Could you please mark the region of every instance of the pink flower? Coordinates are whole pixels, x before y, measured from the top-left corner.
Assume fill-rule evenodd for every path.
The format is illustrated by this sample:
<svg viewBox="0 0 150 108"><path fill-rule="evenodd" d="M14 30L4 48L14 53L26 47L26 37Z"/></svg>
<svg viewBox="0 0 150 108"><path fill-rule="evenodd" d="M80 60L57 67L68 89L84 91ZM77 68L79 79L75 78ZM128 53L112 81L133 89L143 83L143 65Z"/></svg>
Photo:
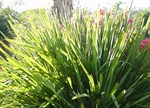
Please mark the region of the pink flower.
<svg viewBox="0 0 150 108"><path fill-rule="evenodd" d="M139 47L140 47L141 50L144 46L145 46L142 42Z"/></svg>
<svg viewBox="0 0 150 108"><path fill-rule="evenodd" d="M128 21L128 23L132 24L133 21L132 18L129 18Z"/></svg>
<svg viewBox="0 0 150 108"><path fill-rule="evenodd" d="M139 49L147 49L150 44L150 39L146 38L147 39L143 39L139 47L141 48Z"/></svg>
<svg viewBox="0 0 150 108"><path fill-rule="evenodd" d="M104 11L105 13L104 9L100 9L100 14L103 15L104 15Z"/></svg>
<svg viewBox="0 0 150 108"><path fill-rule="evenodd" d="M147 39L142 40L142 43L146 44L150 43L150 39L146 38Z"/></svg>

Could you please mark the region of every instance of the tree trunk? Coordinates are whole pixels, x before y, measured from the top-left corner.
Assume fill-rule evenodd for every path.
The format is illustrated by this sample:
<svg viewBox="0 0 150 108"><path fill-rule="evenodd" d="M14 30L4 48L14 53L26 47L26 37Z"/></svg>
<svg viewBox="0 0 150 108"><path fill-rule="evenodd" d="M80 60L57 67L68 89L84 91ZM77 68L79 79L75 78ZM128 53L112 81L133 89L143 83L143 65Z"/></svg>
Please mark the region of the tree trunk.
<svg viewBox="0 0 150 108"><path fill-rule="evenodd" d="M54 4L53 8L52 6L52 11L60 16L69 17L71 17L72 16L73 4L72 0L53 0Z"/></svg>

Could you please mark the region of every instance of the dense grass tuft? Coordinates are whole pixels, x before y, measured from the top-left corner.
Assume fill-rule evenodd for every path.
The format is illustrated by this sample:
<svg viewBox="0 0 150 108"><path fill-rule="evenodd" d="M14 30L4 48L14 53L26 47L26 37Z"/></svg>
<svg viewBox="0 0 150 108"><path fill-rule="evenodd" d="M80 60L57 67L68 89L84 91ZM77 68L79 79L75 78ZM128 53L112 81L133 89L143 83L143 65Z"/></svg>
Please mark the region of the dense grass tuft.
<svg viewBox="0 0 150 108"><path fill-rule="evenodd" d="M1 77L5 78L0 84L0 107L7 108L13 107L49 108L116 108L131 108L146 107L150 106L150 79L149 74L150 70L149 66L150 58L147 50L141 50L139 46L144 36L145 30L149 27L150 18L147 25L143 27L142 20L141 18L128 22L129 16L127 11L124 12L114 9L108 12L106 10L103 14L99 12L90 15L85 11L75 11L72 19L61 19L61 23L57 17L49 15L44 12L40 12L37 16L37 12L35 15L39 20L38 24L33 21L29 18L27 18L29 25L28 27L17 22L10 23L13 30L14 30L16 37L14 40L7 39L11 46L9 47L2 43L11 53L11 55L7 54L3 49L0 49L6 56L6 60L1 57L0 63L3 67L3 71L0 73Z"/></svg>

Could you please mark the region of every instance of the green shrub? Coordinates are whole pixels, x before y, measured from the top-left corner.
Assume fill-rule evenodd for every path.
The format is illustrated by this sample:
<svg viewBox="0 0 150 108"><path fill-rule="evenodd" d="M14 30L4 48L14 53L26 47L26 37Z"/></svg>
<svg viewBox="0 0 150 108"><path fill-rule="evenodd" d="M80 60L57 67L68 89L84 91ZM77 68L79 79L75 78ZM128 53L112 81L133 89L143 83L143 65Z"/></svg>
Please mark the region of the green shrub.
<svg viewBox="0 0 150 108"><path fill-rule="evenodd" d="M1 21L0 26L0 40L3 40L4 39L4 35L8 37L8 38L12 38L11 35L12 37L12 32L8 22L8 20L10 20L9 16L12 16L15 20L17 17L18 13L15 11L9 8L3 8L5 9L0 9L0 23Z"/></svg>
<svg viewBox="0 0 150 108"><path fill-rule="evenodd" d="M18 20L22 23L20 24L24 24L26 27L30 27L30 25L28 21L25 20L28 18L30 18L33 22L34 20L34 23L39 25L40 24L39 20L40 20L38 16L38 13L41 11L45 12L46 11L42 8L40 9L29 9L25 11L24 11L18 15ZM36 15L35 16L35 14L36 14Z"/></svg>
<svg viewBox="0 0 150 108"><path fill-rule="evenodd" d="M29 17L27 20L32 28L27 28L23 25L14 21L11 26L14 31L16 36L15 40L6 39L11 43L10 48L4 45L13 55L13 57L8 55L4 50L0 49L6 56L8 60L1 59L0 63L3 67L3 71L1 73L2 77L6 78L1 81L0 90L0 107L11 107L15 108L19 107L48 108L117 108L127 108L150 107L150 79L149 74L150 70L149 65L149 56L147 50L140 50L139 46L145 34L145 30L149 27L150 19L144 28L141 23L135 23L138 25L134 25L135 22L141 22L143 19L130 20L128 23L128 15L124 12L116 10L109 11L111 12L100 13L88 15L84 12L74 12L74 18L70 19L62 19L62 23L60 25L58 18L54 16L49 18L48 14L42 12L38 14L40 25L35 24Z"/></svg>

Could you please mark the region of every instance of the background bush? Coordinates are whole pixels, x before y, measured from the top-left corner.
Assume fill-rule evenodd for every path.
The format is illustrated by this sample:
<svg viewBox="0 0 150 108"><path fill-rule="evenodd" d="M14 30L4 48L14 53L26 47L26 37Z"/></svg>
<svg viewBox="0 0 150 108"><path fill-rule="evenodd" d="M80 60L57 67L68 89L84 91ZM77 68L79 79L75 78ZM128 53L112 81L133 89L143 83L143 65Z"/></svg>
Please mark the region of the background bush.
<svg viewBox="0 0 150 108"><path fill-rule="evenodd" d="M1 21L0 26L0 33L1 31L0 35L0 39L3 40L4 38L5 37L1 34L3 34L8 37L10 38L12 36L11 32L12 33L11 29L8 23L8 20L10 20L9 16L14 17L12 18L17 19L17 17L18 13L15 11L9 8L3 8L5 9L0 9L0 23Z"/></svg>
<svg viewBox="0 0 150 108"><path fill-rule="evenodd" d="M30 18L25 19L29 22L29 28L18 22L10 23L13 30L16 36L15 40L6 39L12 45L9 47L1 42L13 55L13 56L8 55L3 49L0 49L6 56L6 60L1 57L0 64L4 67L0 75L4 78L0 85L0 106L4 108L13 107L31 107L36 108L36 107L72 108L127 108L150 107L150 79L149 74L150 70L149 65L150 60L148 51L140 49L139 46L145 35L145 31L149 28L150 18L147 24L143 28L142 18L136 19L131 22L128 21L129 18L128 11L123 12L116 9L110 11L102 13L99 11L95 14L88 15L85 11L75 11L72 19L63 19L61 24L56 16L50 16L44 12L37 13L33 14L38 17L39 25L38 25Z"/></svg>

